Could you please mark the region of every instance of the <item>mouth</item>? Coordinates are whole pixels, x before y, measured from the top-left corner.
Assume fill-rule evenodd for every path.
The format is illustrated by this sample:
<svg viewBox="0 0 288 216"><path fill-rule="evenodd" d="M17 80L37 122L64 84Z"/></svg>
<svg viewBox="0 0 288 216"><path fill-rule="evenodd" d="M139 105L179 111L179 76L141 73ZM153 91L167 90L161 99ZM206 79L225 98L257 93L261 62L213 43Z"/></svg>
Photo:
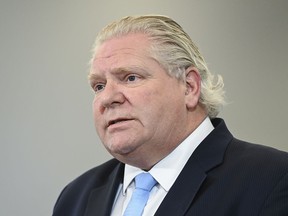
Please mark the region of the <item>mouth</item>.
<svg viewBox="0 0 288 216"><path fill-rule="evenodd" d="M128 121L132 120L134 119L121 118L117 118L119 119L111 120L109 121L107 127L112 126L110 125L115 125L115 124Z"/></svg>

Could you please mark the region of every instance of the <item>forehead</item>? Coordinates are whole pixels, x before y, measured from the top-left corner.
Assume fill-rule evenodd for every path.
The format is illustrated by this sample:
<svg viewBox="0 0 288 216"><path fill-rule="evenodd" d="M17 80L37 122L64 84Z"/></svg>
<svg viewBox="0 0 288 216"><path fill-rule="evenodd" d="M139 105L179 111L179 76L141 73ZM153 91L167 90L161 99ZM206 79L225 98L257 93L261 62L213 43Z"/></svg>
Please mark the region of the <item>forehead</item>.
<svg viewBox="0 0 288 216"><path fill-rule="evenodd" d="M110 39L104 42L96 48L95 54L92 63L92 67L94 68L106 62L109 64L113 63L114 64L118 62L123 62L123 60L133 60L133 59L149 57L148 50L150 43L147 36L144 34L139 33L135 34L130 34L123 36Z"/></svg>

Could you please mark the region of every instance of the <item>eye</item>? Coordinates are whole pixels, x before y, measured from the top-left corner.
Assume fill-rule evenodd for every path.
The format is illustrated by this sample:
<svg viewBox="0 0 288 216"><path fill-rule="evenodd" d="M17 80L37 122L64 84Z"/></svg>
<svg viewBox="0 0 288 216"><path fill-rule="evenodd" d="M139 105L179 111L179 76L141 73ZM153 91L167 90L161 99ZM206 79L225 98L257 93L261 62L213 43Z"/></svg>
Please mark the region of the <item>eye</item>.
<svg viewBox="0 0 288 216"><path fill-rule="evenodd" d="M136 81L139 77L135 75L130 75L128 76L127 77L127 82L132 82Z"/></svg>
<svg viewBox="0 0 288 216"><path fill-rule="evenodd" d="M105 85L103 84L97 84L93 86L93 89L96 93L102 91L105 87Z"/></svg>

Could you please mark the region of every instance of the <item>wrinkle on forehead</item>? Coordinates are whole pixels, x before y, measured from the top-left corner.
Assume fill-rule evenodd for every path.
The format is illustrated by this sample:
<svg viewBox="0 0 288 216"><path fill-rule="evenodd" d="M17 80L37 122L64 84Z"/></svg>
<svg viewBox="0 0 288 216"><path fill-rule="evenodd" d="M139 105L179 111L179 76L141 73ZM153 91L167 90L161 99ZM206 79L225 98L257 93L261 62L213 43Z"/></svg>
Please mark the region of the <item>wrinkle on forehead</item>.
<svg viewBox="0 0 288 216"><path fill-rule="evenodd" d="M114 56L120 53L121 54L131 54L132 56L131 52L128 51L132 51L136 49L132 48L120 48L118 49L112 51L114 52L109 51L111 50L106 50L106 54L105 52L101 55L99 57L99 52L95 55L94 60L113 57Z"/></svg>
<svg viewBox="0 0 288 216"><path fill-rule="evenodd" d="M128 52L126 53L121 52L121 57L119 58L112 58L118 55L117 54L117 53L112 54L108 56L104 56L96 57L93 61L91 66L92 66L91 70L98 68L98 69L102 68L103 70L103 66L109 71L120 70L118 69L122 70L125 68L136 68L145 67L145 59L152 59L148 57L150 56L145 56L138 54ZM127 66L127 63L122 64L123 62L123 58L128 59L133 59L133 61L131 61Z"/></svg>
<svg viewBox="0 0 288 216"><path fill-rule="evenodd" d="M99 68L100 64L101 66L105 66L108 68L112 67L112 66L116 68L125 68L136 67L137 64L139 68L140 67L145 67L145 61L149 59L155 61L154 58L153 58L146 53L137 53L128 51L130 50L136 50L134 49L128 49L124 48L116 51L109 55L103 56L96 56L93 61L91 66L93 67L91 69ZM131 60L127 66L127 61L124 61L128 59L132 59ZM119 58L116 56L119 55Z"/></svg>
<svg viewBox="0 0 288 216"><path fill-rule="evenodd" d="M96 67L99 62L108 61L108 63L117 63L118 61L121 62L125 57L125 59L128 58L141 62L146 58L150 58L150 56L149 56L144 53L140 53L130 52L134 50L135 49L129 48L122 48L124 49L120 49L108 55L104 55L96 56L95 57L93 60L92 65L94 67ZM119 55L119 58L117 58L117 55ZM116 58L113 58L114 57Z"/></svg>

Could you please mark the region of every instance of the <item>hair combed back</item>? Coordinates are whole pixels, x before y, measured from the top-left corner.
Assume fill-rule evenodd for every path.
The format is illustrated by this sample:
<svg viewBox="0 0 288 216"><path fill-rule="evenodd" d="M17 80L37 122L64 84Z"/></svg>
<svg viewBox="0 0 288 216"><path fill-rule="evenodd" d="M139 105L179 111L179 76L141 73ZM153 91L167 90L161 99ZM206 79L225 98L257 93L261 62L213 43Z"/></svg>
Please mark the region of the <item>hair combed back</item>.
<svg viewBox="0 0 288 216"><path fill-rule="evenodd" d="M113 22L100 31L96 39L93 52L94 52L94 56L98 46L110 39L124 36L133 33L142 33L148 36L151 43L150 52L151 56L166 70L168 74L179 79L185 80L185 70L191 66L195 66L199 71L201 78L201 93L199 102L204 106L210 118L215 118L218 114L221 107L225 104L224 97L223 82L222 77L218 75L216 80L214 77L209 71L206 63L197 46L193 42L187 33L182 28L180 25L170 18L166 16L156 15L147 15L145 16L128 16Z"/></svg>

